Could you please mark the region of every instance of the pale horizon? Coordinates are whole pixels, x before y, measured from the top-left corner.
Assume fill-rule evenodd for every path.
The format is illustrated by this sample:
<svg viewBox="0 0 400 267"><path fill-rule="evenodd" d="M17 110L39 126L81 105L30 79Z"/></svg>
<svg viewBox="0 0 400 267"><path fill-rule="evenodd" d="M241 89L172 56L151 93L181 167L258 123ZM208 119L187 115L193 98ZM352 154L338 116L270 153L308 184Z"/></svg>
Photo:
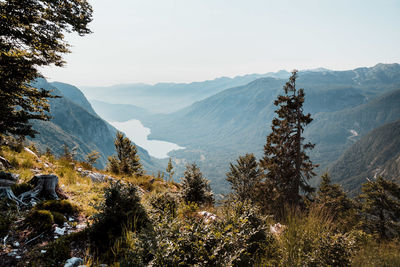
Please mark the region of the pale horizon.
<svg viewBox="0 0 400 267"><path fill-rule="evenodd" d="M72 45L70 54L65 55L66 64L64 68L46 67L42 72L47 79L73 84L77 86L109 86L119 84L144 83L148 84L165 83L186 83L210 80L221 77L232 77L250 74L262 74L281 70L326 68L333 70L348 70L360 67L371 67L379 63L400 63L400 15L400 1L393 0L375 1L326 1L308 0L304 1L220 0L215 1L173 0L169 1L153 0L120 0L116 1L98 0L89 0L94 10L94 20L90 26L94 33L84 37L68 35L66 40Z"/></svg>

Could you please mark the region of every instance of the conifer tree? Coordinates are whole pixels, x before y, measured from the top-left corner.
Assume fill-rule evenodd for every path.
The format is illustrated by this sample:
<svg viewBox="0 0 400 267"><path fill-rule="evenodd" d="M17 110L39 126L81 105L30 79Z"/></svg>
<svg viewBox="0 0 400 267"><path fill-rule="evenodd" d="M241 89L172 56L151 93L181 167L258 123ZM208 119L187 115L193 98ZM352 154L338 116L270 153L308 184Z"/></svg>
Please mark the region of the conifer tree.
<svg viewBox="0 0 400 267"><path fill-rule="evenodd" d="M309 186L307 181L316 174L313 172L314 166L305 152L305 151L314 147L312 143L304 143L304 138L302 134L305 126L309 124L312 120L311 115L303 113L303 105L305 98L304 89L296 89L297 70L294 70L291 77L284 87L284 95L279 95L277 99L274 103L279 108L275 112L278 116L273 119L271 128L272 132L268 135L266 144L264 147L264 156L260 163L265 172L266 181L265 182L266 190L269 194L273 193L274 195L265 196L271 201L283 204L297 205L300 203L301 193L307 194L312 192L313 188Z"/></svg>
<svg viewBox="0 0 400 267"><path fill-rule="evenodd" d="M213 194L210 187L208 180L204 178L201 172L195 162L186 166L186 168L182 182L182 188L181 192L183 200L188 203L193 202L199 204L209 204L213 203Z"/></svg>
<svg viewBox="0 0 400 267"><path fill-rule="evenodd" d="M128 139L130 138L125 137L123 133L117 131L116 137L114 142L117 153L116 158L115 156L109 157L109 167L108 165L109 170L115 173L121 173L130 175L134 174L141 175L143 171L139 156L137 152L136 146Z"/></svg>
<svg viewBox="0 0 400 267"><path fill-rule="evenodd" d="M168 164L166 169L166 173L167 172L169 177L168 178L170 183L173 179L173 176L175 172L174 170L173 172L174 167L173 167L171 158L169 158Z"/></svg>
<svg viewBox="0 0 400 267"><path fill-rule="evenodd" d="M362 185L362 193L357 197L361 205L362 219L362 226L366 229L374 233L378 233L381 238L387 238L396 236L400 238L400 184L387 180L380 176L375 180L369 180Z"/></svg>
<svg viewBox="0 0 400 267"><path fill-rule="evenodd" d="M350 210L353 206L352 202L347 196L342 187L338 184L332 184L329 176L327 173L321 176L322 180L315 199L316 202L323 205L328 208L332 215L336 217L344 214Z"/></svg>
<svg viewBox="0 0 400 267"><path fill-rule="evenodd" d="M235 165L230 162L230 171L226 174L227 180L230 184L235 196L241 201L249 200L254 201L255 199L255 192L262 178L262 172L259 168L258 164L254 155L252 154L247 154L244 156L240 156Z"/></svg>

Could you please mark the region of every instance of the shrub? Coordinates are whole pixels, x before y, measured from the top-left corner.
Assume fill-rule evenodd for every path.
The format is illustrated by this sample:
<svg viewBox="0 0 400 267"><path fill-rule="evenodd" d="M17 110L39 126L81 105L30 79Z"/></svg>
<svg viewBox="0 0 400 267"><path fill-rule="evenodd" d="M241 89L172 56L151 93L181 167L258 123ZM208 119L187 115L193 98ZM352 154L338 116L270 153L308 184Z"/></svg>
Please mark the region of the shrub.
<svg viewBox="0 0 400 267"><path fill-rule="evenodd" d="M33 252L33 258L29 266L63 266L66 260L71 257L70 240L67 238L62 237L45 246L40 248L40 250L46 250L45 255L38 250Z"/></svg>
<svg viewBox="0 0 400 267"><path fill-rule="evenodd" d="M352 254L354 248L355 238L348 234L337 232L337 227L333 222L332 218L328 212L320 207L314 206L308 213L303 213L296 209L290 211L286 218L286 229L277 240L279 245L280 255L280 264L284 266L349 266Z"/></svg>
<svg viewBox="0 0 400 267"><path fill-rule="evenodd" d="M53 212L58 212L62 214L71 215L75 214L78 210L78 208L67 200L47 200L37 204L34 209L41 210L47 210Z"/></svg>
<svg viewBox="0 0 400 267"><path fill-rule="evenodd" d="M149 200L150 205L153 211L157 214L164 216L168 216L175 217L177 212L178 205L178 201L177 199L172 193L168 192L163 192L165 193L157 193L152 195Z"/></svg>
<svg viewBox="0 0 400 267"><path fill-rule="evenodd" d="M204 178L200 170L194 162L193 164L187 165L184 174L182 181L182 189L181 193L182 197L185 202L194 202L198 204L211 204L214 202L213 198L213 194L210 187L208 180Z"/></svg>
<svg viewBox="0 0 400 267"><path fill-rule="evenodd" d="M64 226L63 225L65 221L65 216L61 213L55 211L50 213L52 214L54 218L54 222L60 226Z"/></svg>
<svg viewBox="0 0 400 267"><path fill-rule="evenodd" d="M26 183L23 183L19 184L13 184L11 188L15 196L18 196L23 193L29 191L33 189L33 185Z"/></svg>
<svg viewBox="0 0 400 267"><path fill-rule="evenodd" d="M154 222L154 240L153 248L154 258L151 262L157 266L178 266L182 265L191 266L253 266L261 256L272 258L275 252L274 238L266 232L264 220L258 216L256 211L250 205L239 203L232 203L231 207L227 207L224 215L224 219L218 219L212 222L207 222L200 217L196 216L187 216L183 220L178 217L172 220L164 217L159 217L160 221ZM136 246L141 242L135 242Z"/></svg>
<svg viewBox="0 0 400 267"><path fill-rule="evenodd" d="M110 187L105 189L105 200L97 208L100 212L93 217L93 224L91 225L89 234L92 247L94 252L100 255L104 253L105 258L109 258L111 254L110 249L116 240L120 238L123 232L124 227L126 227L128 231L139 231L148 225L149 220L144 209L140 203L140 199L137 194L135 186L131 184L123 185L118 182L110 184Z"/></svg>
<svg viewBox="0 0 400 267"><path fill-rule="evenodd" d="M54 223L54 218L50 211L46 210L41 210L33 209L28 215L25 220L31 226L38 232L41 232L51 230L52 226Z"/></svg>

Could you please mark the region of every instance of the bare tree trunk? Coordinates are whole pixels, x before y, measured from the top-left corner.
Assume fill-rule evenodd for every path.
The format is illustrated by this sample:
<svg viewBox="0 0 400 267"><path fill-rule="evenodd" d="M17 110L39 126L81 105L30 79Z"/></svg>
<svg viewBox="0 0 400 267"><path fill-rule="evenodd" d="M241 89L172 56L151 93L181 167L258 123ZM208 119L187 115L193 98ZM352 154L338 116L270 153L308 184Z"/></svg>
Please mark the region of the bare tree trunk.
<svg viewBox="0 0 400 267"><path fill-rule="evenodd" d="M27 183L29 183L35 186L32 190L23 193L18 197L20 201L24 202L25 200L30 201L33 199L35 200L44 199L59 199L59 198L56 192L56 188L58 184L58 177L55 175L36 175Z"/></svg>
<svg viewBox="0 0 400 267"><path fill-rule="evenodd" d="M21 205L25 204L17 198L14 194L10 187L0 187L0 199L2 198L6 198L20 205Z"/></svg>

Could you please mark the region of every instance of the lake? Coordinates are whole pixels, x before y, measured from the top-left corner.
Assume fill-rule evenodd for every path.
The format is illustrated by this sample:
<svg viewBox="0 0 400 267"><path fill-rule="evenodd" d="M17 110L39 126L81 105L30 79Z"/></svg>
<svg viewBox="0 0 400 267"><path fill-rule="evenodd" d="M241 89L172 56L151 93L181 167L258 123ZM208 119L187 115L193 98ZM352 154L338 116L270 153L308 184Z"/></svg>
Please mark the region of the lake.
<svg viewBox="0 0 400 267"><path fill-rule="evenodd" d="M184 149L185 148L178 145L170 142L158 140L149 140L148 136L152 131L148 128L144 127L140 120L133 119L128 121L122 122L108 122L120 131L124 132L129 139L136 144L147 150L150 155L160 159L169 157L168 153L174 150Z"/></svg>

